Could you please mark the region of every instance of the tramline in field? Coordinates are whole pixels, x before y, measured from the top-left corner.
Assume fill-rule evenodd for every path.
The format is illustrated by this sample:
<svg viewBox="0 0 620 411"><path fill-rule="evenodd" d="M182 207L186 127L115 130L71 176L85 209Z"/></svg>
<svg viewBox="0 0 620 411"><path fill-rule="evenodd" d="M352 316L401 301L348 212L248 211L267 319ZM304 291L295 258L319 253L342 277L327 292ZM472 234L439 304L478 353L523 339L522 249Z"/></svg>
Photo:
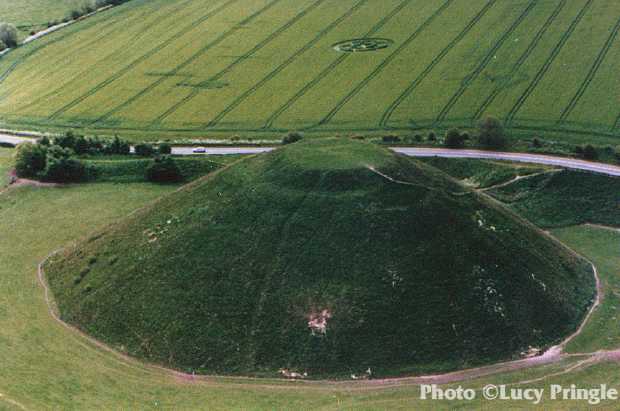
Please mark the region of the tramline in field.
<svg viewBox="0 0 620 411"><path fill-rule="evenodd" d="M135 0L16 50L0 59L0 119L9 129L82 127L97 132L177 133L197 136L212 133L277 133L294 128L311 133L348 132L372 132L471 126L488 114L499 118L515 131L534 131L579 139L581 135L596 136L602 144L613 144L620 135L620 87L614 74L620 60L620 4L611 0L533 0L516 3L505 0L386 0L247 0L202 1L194 0Z"/></svg>

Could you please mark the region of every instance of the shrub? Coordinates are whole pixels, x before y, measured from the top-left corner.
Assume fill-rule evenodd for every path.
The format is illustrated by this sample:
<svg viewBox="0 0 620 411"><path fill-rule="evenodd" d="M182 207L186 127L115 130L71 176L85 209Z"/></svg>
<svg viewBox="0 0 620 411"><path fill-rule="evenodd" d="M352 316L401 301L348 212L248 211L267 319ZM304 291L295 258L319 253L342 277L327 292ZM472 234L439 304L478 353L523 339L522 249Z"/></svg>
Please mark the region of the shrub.
<svg viewBox="0 0 620 411"><path fill-rule="evenodd" d="M393 135L389 135L387 136L383 136L382 141L385 143L397 143L401 141L401 139L399 136Z"/></svg>
<svg viewBox="0 0 620 411"><path fill-rule="evenodd" d="M446 147L451 148L463 148L465 144L465 140L458 129L453 128L449 130L446 134L444 143Z"/></svg>
<svg viewBox="0 0 620 411"><path fill-rule="evenodd" d="M423 137L419 134L417 134L414 136L414 140L417 142L421 142L423 141Z"/></svg>
<svg viewBox="0 0 620 411"><path fill-rule="evenodd" d="M152 144L142 143L135 146L135 154L139 156L146 157L152 157L155 153L155 149Z"/></svg>
<svg viewBox="0 0 620 411"><path fill-rule="evenodd" d="M301 133L295 132L291 132L284 136L282 140L282 144L286 145L287 144L291 144L299 141L303 139L303 135Z"/></svg>
<svg viewBox="0 0 620 411"><path fill-rule="evenodd" d="M43 146L49 146L52 144L47 136L43 136L39 141L38 143Z"/></svg>
<svg viewBox="0 0 620 411"><path fill-rule="evenodd" d="M15 145L13 143L5 142L0 142L0 147L5 148L15 148Z"/></svg>
<svg viewBox="0 0 620 411"><path fill-rule="evenodd" d="M9 48L15 48L18 44L18 33L17 28L13 25L9 23L0 23L0 40L5 46Z"/></svg>
<svg viewBox="0 0 620 411"><path fill-rule="evenodd" d="M584 151L582 146L576 146L574 150L575 154L579 157L582 157Z"/></svg>
<svg viewBox="0 0 620 411"><path fill-rule="evenodd" d="M76 154L81 155L86 154L89 152L90 146L90 142L83 136L78 136L75 141L73 148Z"/></svg>
<svg viewBox="0 0 620 411"><path fill-rule="evenodd" d="M0 40L0 52L4 51L7 47L5 43L4 42Z"/></svg>
<svg viewBox="0 0 620 411"><path fill-rule="evenodd" d="M75 148L77 139L76 137L72 131L67 131L65 135L54 138L53 143L55 145L57 145L63 148L68 148L73 150Z"/></svg>
<svg viewBox="0 0 620 411"><path fill-rule="evenodd" d="M172 149L171 145L166 143L163 143L159 145L158 149L158 153L161 155L168 155L172 153Z"/></svg>
<svg viewBox="0 0 620 411"><path fill-rule="evenodd" d="M433 142L437 140L437 138L435 132L431 131L428 136L428 141L432 141Z"/></svg>
<svg viewBox="0 0 620 411"><path fill-rule="evenodd" d="M583 158L587 160L596 160L598 157L598 153L597 151L592 145L588 144L583 149Z"/></svg>
<svg viewBox="0 0 620 411"><path fill-rule="evenodd" d="M495 149L504 147L506 144L506 139L504 129L502 123L497 119L492 117L488 117L481 121L480 126L480 131L479 142L482 146Z"/></svg>
<svg viewBox="0 0 620 411"><path fill-rule="evenodd" d="M109 154L126 155L130 154L130 144L127 142L122 140L117 136L115 136L114 139L103 147L103 151L105 154Z"/></svg>
<svg viewBox="0 0 620 411"><path fill-rule="evenodd" d="M163 156L154 159L152 163L146 168L146 177L148 181L163 183L172 183L182 181L183 177L175 161L170 156Z"/></svg>
<svg viewBox="0 0 620 411"><path fill-rule="evenodd" d="M532 146L536 148L538 148L542 147L542 143L539 138L535 137L532 142Z"/></svg>
<svg viewBox="0 0 620 411"><path fill-rule="evenodd" d="M17 146L17 150L14 156L15 164L15 169L18 177L28 178L32 178L36 177L46 168L47 147L31 143L23 143Z"/></svg>
<svg viewBox="0 0 620 411"><path fill-rule="evenodd" d="M619 162L620 164L620 146L617 146L615 149L615 157L618 163Z"/></svg>
<svg viewBox="0 0 620 411"><path fill-rule="evenodd" d="M82 16L83 14L82 10L75 9L70 12L70 18L74 20L76 20Z"/></svg>
<svg viewBox="0 0 620 411"><path fill-rule="evenodd" d="M51 146L47 151L46 164L45 169L40 174L41 179L48 181L58 182L62 183L67 182L77 182L85 180L88 174L86 166L80 161L73 157L73 151L69 149L58 146Z"/></svg>

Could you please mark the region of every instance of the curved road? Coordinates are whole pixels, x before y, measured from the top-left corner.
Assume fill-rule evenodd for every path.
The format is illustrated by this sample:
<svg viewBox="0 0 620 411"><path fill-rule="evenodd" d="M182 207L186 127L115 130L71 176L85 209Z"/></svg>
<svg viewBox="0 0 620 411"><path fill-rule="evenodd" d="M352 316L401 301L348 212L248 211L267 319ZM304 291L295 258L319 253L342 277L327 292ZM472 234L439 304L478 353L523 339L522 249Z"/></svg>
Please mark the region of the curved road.
<svg viewBox="0 0 620 411"><path fill-rule="evenodd" d="M588 171L601 174L620 177L620 166L594 162L565 157L538 154L488 151L479 150L436 148L402 147L393 147L392 150L398 153L414 157L433 157L456 158L484 159L512 161L547 165L571 169ZM219 155L242 154L257 154L272 151L277 147L230 147L206 147L204 154ZM25 142L35 142L34 138L29 138L0 133L0 142L6 142L14 144ZM195 147L173 147L173 155L192 155Z"/></svg>

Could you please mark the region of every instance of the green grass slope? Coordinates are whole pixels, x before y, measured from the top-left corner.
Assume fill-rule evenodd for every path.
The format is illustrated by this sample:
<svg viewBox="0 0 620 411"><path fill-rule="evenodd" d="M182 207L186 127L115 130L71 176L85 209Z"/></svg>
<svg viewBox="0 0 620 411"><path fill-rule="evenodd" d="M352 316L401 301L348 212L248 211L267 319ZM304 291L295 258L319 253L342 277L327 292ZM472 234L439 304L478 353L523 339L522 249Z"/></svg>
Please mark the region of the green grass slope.
<svg viewBox="0 0 620 411"><path fill-rule="evenodd" d="M431 372L515 357L530 346L544 347L560 340L579 324L594 294L590 266L500 206L466 189L439 171L370 144L349 141L327 140L295 144L265 155L242 160L189 185L52 258L45 268L63 318L124 352L176 368L209 373L245 373L273 375L280 366L309 371L311 376L346 373L371 367L380 374ZM309 323L326 320L324 332Z"/></svg>
<svg viewBox="0 0 620 411"><path fill-rule="evenodd" d="M137 138L278 133L290 129L303 129L311 135L338 132L406 132L411 129L471 127L483 116L492 115L504 120L514 135L539 133L570 142L596 141L601 144L616 144L620 135L620 113L614 104L601 106L600 101L618 101L620 89L616 68L620 60L620 4L614 0L470 0L384 0L246 0L136 0L42 39L0 59L0 115L4 126L19 128L54 128L81 127L94 132L120 132ZM370 52L344 53L333 49L337 42L360 38L379 38L391 40L389 47Z"/></svg>
<svg viewBox="0 0 620 411"><path fill-rule="evenodd" d="M599 224L620 227L620 178L617 178L589 173L564 170L560 172L538 175L492 190L488 193L508 205L525 218L542 227L563 227L588 223Z"/></svg>

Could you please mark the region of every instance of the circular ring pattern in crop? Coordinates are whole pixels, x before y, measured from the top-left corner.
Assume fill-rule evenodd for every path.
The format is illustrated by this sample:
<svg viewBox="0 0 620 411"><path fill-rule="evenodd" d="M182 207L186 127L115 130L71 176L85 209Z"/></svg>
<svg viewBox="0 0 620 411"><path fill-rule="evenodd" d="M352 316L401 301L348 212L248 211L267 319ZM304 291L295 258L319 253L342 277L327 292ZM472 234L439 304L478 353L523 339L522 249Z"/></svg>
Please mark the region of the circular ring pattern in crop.
<svg viewBox="0 0 620 411"><path fill-rule="evenodd" d="M335 44L333 46L334 49L341 52L361 52L376 51L384 49L390 46L393 42L392 40L384 38L362 38L358 39L355 39L343 41Z"/></svg>

